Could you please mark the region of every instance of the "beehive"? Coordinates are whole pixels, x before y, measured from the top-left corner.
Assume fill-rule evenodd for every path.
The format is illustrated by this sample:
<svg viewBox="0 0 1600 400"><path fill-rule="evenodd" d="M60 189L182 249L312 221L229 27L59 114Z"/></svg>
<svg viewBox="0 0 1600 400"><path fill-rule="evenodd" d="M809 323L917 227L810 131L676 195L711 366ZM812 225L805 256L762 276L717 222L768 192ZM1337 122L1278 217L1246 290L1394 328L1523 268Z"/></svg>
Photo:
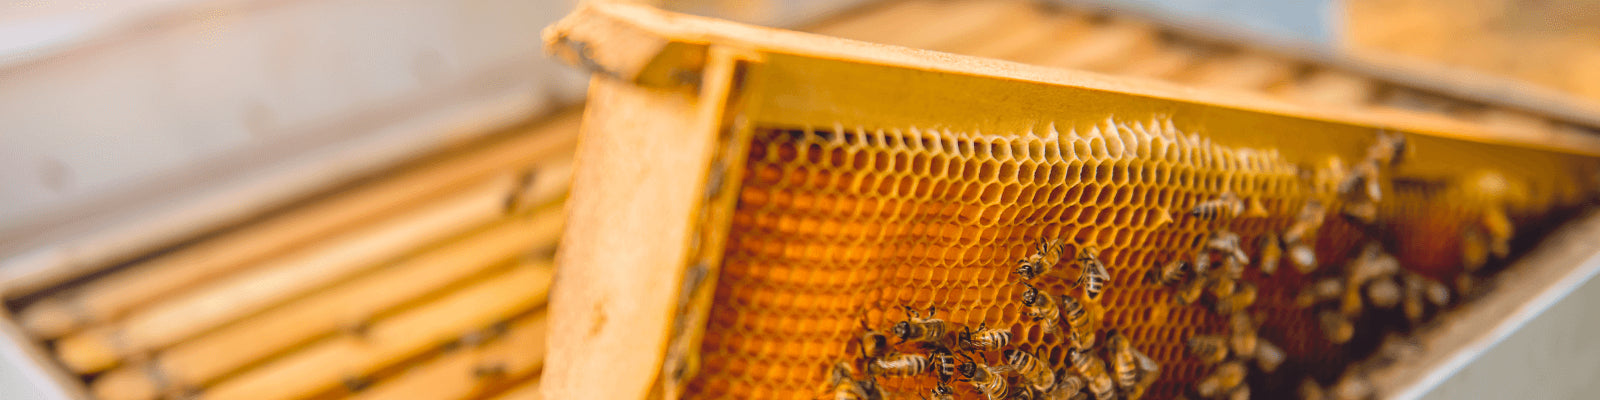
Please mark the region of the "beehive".
<svg viewBox="0 0 1600 400"><path fill-rule="evenodd" d="M569 267L552 297L552 350L546 392L557 397L639 397L688 393L712 397L809 397L819 394L828 364L849 359L861 319L882 329L902 318L900 306L935 307L952 323L1006 327L1058 364L1064 352L1057 338L1021 321L1010 268L1038 238L1063 238L1071 252L1093 245L1112 272L1098 328L1119 330L1165 367L1152 395L1164 397L1179 393L1210 370L1184 354L1180 340L1224 329L1223 318L1200 307L1178 307L1165 289L1140 278L1153 264L1194 252L1201 237L1224 228L1252 242L1262 232L1282 230L1308 198L1339 208L1332 157L1357 161L1381 131L1401 132L1416 151L1394 170L1379 212L1387 227L1369 234L1335 220L1317 233L1321 264L1337 265L1368 239L1410 245L1405 236L1420 232L1454 235L1461 219L1493 206L1512 216L1521 232L1534 232L1593 198L1598 146L1592 138L1554 132L1543 143L1470 124L1399 116L1307 109L1249 96L1223 95L991 61L758 29L626 6L598 6L578 11L549 35L556 52L595 71L565 243L559 261ZM1246 278L1263 289L1256 309L1268 315L1262 336L1289 349L1296 374L1336 375L1347 351L1319 337L1310 314L1289 304L1308 277L1286 270L1270 278L1250 272ZM1188 208L1228 191L1258 201L1268 216L1210 223L1183 216ZM1526 194L1481 204L1429 193L1496 193L1469 185L1461 165L1499 175ZM1445 239L1401 254L1407 264L1449 269L1455 243ZM930 379L883 379L885 389L908 396L926 392ZM1046 290L1062 294L1079 272L1070 266L1044 280ZM1413 210L1463 210L1417 215Z"/></svg>
<svg viewBox="0 0 1600 400"><path fill-rule="evenodd" d="M568 112L436 152L223 231L192 239L187 244L34 292L7 293L5 332L47 348L46 372L59 368L65 388L98 399L219 398L527 398L537 393L547 319L543 308L554 271L550 262L561 228L561 199L565 196L578 115Z"/></svg>

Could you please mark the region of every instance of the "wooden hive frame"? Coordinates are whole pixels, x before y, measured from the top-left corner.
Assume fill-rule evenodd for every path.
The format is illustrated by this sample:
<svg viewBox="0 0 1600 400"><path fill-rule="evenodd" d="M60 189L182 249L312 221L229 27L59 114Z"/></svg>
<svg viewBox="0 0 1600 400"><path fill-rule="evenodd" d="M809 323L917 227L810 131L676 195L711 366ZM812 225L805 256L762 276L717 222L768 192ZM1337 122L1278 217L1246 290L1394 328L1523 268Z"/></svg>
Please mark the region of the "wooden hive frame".
<svg viewBox="0 0 1600 400"><path fill-rule="evenodd" d="M584 8L546 32L551 51L593 72L569 214L570 220L557 261L565 268L551 299L550 355L542 386L554 398L676 398L693 379L726 241L753 132L757 126L804 127L865 126L871 129L924 126L932 120L942 129L991 132L1026 131L1044 122L1091 125L1112 115L1163 115L1230 145L1275 149L1289 159L1307 163L1319 155L1359 153L1375 129L1405 132L1434 150L1409 161L1406 174L1448 176L1462 164L1515 169L1515 164L1541 160L1550 162L1550 186L1590 191L1600 138L1557 132L1536 138L1439 118L1312 109L1249 95L1205 92L1152 83L757 28L626 5L597 5ZM1567 270L1592 268L1586 253L1544 264ZM1381 383L1381 390L1397 390L1415 381Z"/></svg>
<svg viewBox="0 0 1600 400"><path fill-rule="evenodd" d="M119 265L100 265L72 274L48 269L17 278L29 282L54 282L43 290L8 285L0 315L0 335L8 349L23 350L16 358L66 398L155 398L202 387L219 391L186 393L193 397L227 396L226 390L247 390L255 397L293 398L321 391L348 372L391 366L496 323L508 322L507 333L488 338L485 347L452 353L374 386L369 398L383 398L467 369L480 362L502 362L506 379L457 382L430 388L435 395L462 396L515 383L542 366L544 323L543 304L554 267L529 252L552 249L559 236L578 119L573 109L535 119L401 164L190 242ZM343 373L330 368L329 359L342 364ZM324 340L332 332L342 340Z"/></svg>

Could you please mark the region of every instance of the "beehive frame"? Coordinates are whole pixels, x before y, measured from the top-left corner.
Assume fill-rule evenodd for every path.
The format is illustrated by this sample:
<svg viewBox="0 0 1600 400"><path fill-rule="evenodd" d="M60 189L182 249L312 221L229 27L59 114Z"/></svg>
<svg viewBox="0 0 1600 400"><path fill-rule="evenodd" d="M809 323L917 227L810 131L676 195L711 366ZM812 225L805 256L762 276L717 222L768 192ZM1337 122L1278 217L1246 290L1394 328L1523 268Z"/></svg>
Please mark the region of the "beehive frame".
<svg viewBox="0 0 1600 400"><path fill-rule="evenodd" d="M854 132L863 137L898 128L895 135L948 140L952 132L1004 134L1008 132L1084 132L1125 122L1189 133L1200 132L1211 141L1238 149L1273 149L1272 156L1305 164L1328 155L1358 155L1379 129L1404 132L1422 149L1405 165L1407 176L1452 177L1460 165L1505 169L1535 182L1554 203L1570 205L1591 194L1573 184L1592 177L1600 146L1594 138L1560 134L1539 138L1518 137L1456 122L1417 117L1312 110L1258 98L1186 90L1162 85L748 27L629 6L603 5L582 9L546 34L554 52L595 72L569 211L571 220L558 261L565 267L552 297L551 355L544 379L547 394L559 398L676 398L699 369L698 350L711 313L726 244L745 175L752 142L778 130Z"/></svg>
<svg viewBox="0 0 1600 400"><path fill-rule="evenodd" d="M185 291L242 275L262 258L297 253L283 250L304 243L335 243L357 255L384 245L371 241L329 239L342 230L417 213L419 204L439 204L438 196L473 197L496 217L504 213L528 222L525 226L502 225L501 232L515 232L552 250L561 225L561 205L546 203L564 197L578 122L577 109L531 119L487 134L485 138L442 147L434 153L408 161L371 176L347 176L348 183L264 214L232 228L204 235L171 249L131 249L155 254L134 263L84 265L89 272L45 270L18 278L31 284L0 280L0 299L9 303L0 310L0 361L21 366L45 395L58 398L94 398L91 388L129 396L155 396L143 390L104 384L110 375L135 378L135 388L141 388L144 374L109 373L77 374L61 360L61 333L51 333L28 316L73 314L71 332L117 324L151 304L193 293ZM313 303L331 289L296 298L305 304L298 309L277 309L279 319L307 328L307 319L325 318L337 310ZM460 257L468 253L440 254L432 261L450 265L446 268L432 268L417 262L417 269L437 273L471 271L484 264ZM220 358L205 356L206 350L195 351L206 362L235 369L274 347L270 345ZM369 229L402 240L449 234L439 229ZM191 335L173 346L163 346L155 352L165 352L201 341ZM386 294L416 293L401 284L383 284ZM375 263L368 257L354 257L332 268ZM246 341L264 331L232 324ZM484 235L485 241L516 248L515 241ZM470 256L496 257L494 250L470 249ZM503 181L507 190L487 192L470 188L484 188ZM409 288L425 288L450 282L436 279ZM528 208L537 204L539 215L504 210ZM344 291L368 301L382 298ZM123 364L120 372L143 370ZM248 317L266 317L269 313L244 313ZM542 293L542 288L522 288L528 293ZM328 264L316 268L319 274L329 272ZM31 287L38 282L51 282L53 286ZM83 306L90 297L95 310ZM412 247L398 246L390 248L411 251ZM290 285L309 283L295 278ZM301 369L315 376L317 369ZM536 355L524 360L543 361ZM257 281L253 287L271 286ZM314 379L288 379L297 383ZM176 324L157 324L166 329ZM63 310L59 304L75 305Z"/></svg>

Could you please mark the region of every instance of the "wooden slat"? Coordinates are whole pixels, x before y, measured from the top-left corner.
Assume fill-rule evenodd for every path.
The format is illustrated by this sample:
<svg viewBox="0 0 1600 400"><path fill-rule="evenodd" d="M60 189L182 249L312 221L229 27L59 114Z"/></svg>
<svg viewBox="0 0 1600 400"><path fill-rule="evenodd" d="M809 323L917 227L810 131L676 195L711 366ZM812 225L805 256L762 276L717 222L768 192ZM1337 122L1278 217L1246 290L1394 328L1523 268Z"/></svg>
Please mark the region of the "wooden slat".
<svg viewBox="0 0 1600 400"><path fill-rule="evenodd" d="M495 387L530 377L543 366L547 320L544 312L515 322L503 336L480 347L460 349L414 367L351 397L357 400L385 400L428 399L439 400L475 398Z"/></svg>
<svg viewBox="0 0 1600 400"><path fill-rule="evenodd" d="M931 21L942 15L941 10L947 2L931 0L908 0L904 1L891 1L866 12L845 16L808 30L819 34L869 42L887 43L913 36L905 32L907 25L915 21Z"/></svg>
<svg viewBox="0 0 1600 400"><path fill-rule="evenodd" d="M445 297L374 323L360 334L347 334L320 341L296 352L251 369L196 394L195 399L239 399L278 400L304 398L335 388L348 379L358 379L375 371L455 340L461 336L531 310L545 303L554 271L548 263L528 263L501 274L488 277L471 286L449 294Z"/></svg>
<svg viewBox="0 0 1600 400"><path fill-rule="evenodd" d="M720 99L699 99L690 91L643 88L615 80L593 79L583 136L575 157L583 162L574 174L568 209L568 221L584 220L592 223L566 225L562 243L584 242L582 247L563 246L556 259L563 268L562 281L551 293L551 332L546 376L561 375L564 385L550 388L557 398L644 399L664 357L668 338L665 330L674 307L691 231L687 224L696 213L704 177L679 171L705 171L709 168L716 121L695 117L706 108L716 107ZM606 349L634 349L603 358L585 356ZM628 157L617 157L619 148L634 149ZM671 132L663 135L635 135L639 132ZM641 270L634 265L655 265Z"/></svg>
<svg viewBox="0 0 1600 400"><path fill-rule="evenodd" d="M69 369L81 373L96 372L114 366L123 358L168 346L181 340L389 261L422 247L488 223L503 214L507 198L520 189L517 176L503 175L429 203L421 209L325 240L301 251L271 260L246 272L230 276L140 310L120 322L99 326L65 338L57 344L58 356Z"/></svg>
<svg viewBox="0 0 1600 400"><path fill-rule="evenodd" d="M542 400L543 398L539 379L535 379L493 397L494 400Z"/></svg>
<svg viewBox="0 0 1600 400"><path fill-rule="evenodd" d="M1282 82L1290 78L1295 64L1282 59L1251 51L1242 51L1237 53L1215 57L1197 67L1193 74L1179 80L1196 86L1237 90L1262 90L1273 84Z"/></svg>
<svg viewBox="0 0 1600 400"><path fill-rule="evenodd" d="M1159 79L1170 79L1199 62L1207 56L1208 51L1193 45L1170 43L1163 46L1148 57L1123 66L1119 69L1112 72L1118 75Z"/></svg>
<svg viewBox="0 0 1600 400"><path fill-rule="evenodd" d="M1029 25L1038 24L1037 2L1017 0L995 0L989 1L970 2L977 6L955 7L941 18L930 20L912 21L911 24L929 27L933 32L926 42L912 41L913 47L962 54L972 54L973 51L1001 40L1010 40L1006 33L1021 25Z"/></svg>
<svg viewBox="0 0 1600 400"><path fill-rule="evenodd" d="M1134 61L1132 55L1146 52L1157 45L1158 36L1156 30L1150 25L1135 20L1115 19L1102 26L1098 26L1087 35L1081 37L1073 46L1064 46L1048 57L1038 60L1036 64L1050 67L1074 69L1103 70L1110 70Z"/></svg>
<svg viewBox="0 0 1600 400"><path fill-rule="evenodd" d="M1367 105L1376 93L1379 85L1373 80L1340 71L1328 69L1318 69L1299 81L1286 85L1275 93L1283 96L1311 103L1357 107Z"/></svg>
<svg viewBox="0 0 1600 400"><path fill-rule="evenodd" d="M1059 13L1036 11L1009 22L1007 28L968 49L955 52L974 56L1013 60L1026 56L1030 52L1045 51L1056 44L1051 39L1058 33L1061 25L1072 19L1083 19L1080 15L1063 15Z"/></svg>
<svg viewBox="0 0 1600 400"><path fill-rule="evenodd" d="M525 132L427 164L280 214L251 225L124 269L32 304L18 313L22 324L34 337L54 339L76 331L88 325L119 318L135 308L193 285L320 239L344 228L454 189L461 184L500 170L521 167L550 155L568 151L574 146L578 121L578 113L565 113Z"/></svg>
<svg viewBox="0 0 1600 400"><path fill-rule="evenodd" d="M123 366L107 373L93 381L92 388L97 397L107 400L147 400L169 391L181 392L187 388L200 387L238 369L335 330L360 326L373 316L463 280L539 246L554 244L560 233L561 219L560 206L550 206L532 215L513 218L461 239L348 282L177 345L156 355L151 362ZM551 180L565 182L565 177Z"/></svg>

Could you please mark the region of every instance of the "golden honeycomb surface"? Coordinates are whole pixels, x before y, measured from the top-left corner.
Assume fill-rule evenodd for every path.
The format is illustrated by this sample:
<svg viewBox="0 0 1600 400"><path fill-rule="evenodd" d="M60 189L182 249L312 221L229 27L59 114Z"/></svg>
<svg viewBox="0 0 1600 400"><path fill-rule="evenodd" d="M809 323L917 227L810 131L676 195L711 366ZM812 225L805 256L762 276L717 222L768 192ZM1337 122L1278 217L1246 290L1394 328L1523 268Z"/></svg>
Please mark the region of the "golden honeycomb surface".
<svg viewBox="0 0 1600 400"><path fill-rule="evenodd" d="M755 132L702 347L703 366L689 392L704 397L759 398L813 398L823 393L827 366L857 357L853 342L861 333L861 321L884 333L905 317L901 307L938 308L938 318L964 326L1011 329L1017 348L1039 351L1054 366L1064 366L1067 344L1024 317L1019 295L1023 289L1011 271L1039 239L1059 238L1067 243L1067 255L1051 274L1035 281L1043 291L1081 295L1074 284L1079 272L1071 256L1092 245L1112 275L1102 298L1091 305L1100 334L1116 328L1163 367L1147 398L1173 398L1211 370L1188 354L1184 342L1195 334L1224 334L1227 320L1202 303L1179 306L1170 287L1147 281L1148 270L1168 260L1192 257L1210 233L1223 228L1242 235L1244 250L1256 258L1259 234L1288 228L1306 200L1316 198L1337 209L1336 177L1324 170L1302 175L1306 168L1269 149L1230 147L1177 129L1168 121L1106 121L1089 129L1058 131L1051 126L1018 133L975 133L920 129L760 129ZM1292 304L1299 287L1365 243L1352 225L1331 216L1315 239L1322 269L1305 276L1284 264L1274 276L1263 275L1252 263L1244 278L1260 287L1259 299L1249 311L1267 317L1259 336L1287 350L1290 364L1278 373L1336 374L1349 356L1320 333L1313 314ZM1408 186L1381 204L1388 231L1449 231L1470 207L1434 207L1440 197ZM1189 208L1228 192L1259 202L1268 212L1266 216L1207 220L1188 215ZM1438 277L1457 261L1451 235L1439 235L1400 255L1408 262L1436 268ZM913 378L880 378L879 382L894 398L923 396L936 382L930 373ZM1533 218L1552 210L1556 200L1526 211ZM970 385L954 383L960 395L976 399ZM907 343L896 351L922 352Z"/></svg>

